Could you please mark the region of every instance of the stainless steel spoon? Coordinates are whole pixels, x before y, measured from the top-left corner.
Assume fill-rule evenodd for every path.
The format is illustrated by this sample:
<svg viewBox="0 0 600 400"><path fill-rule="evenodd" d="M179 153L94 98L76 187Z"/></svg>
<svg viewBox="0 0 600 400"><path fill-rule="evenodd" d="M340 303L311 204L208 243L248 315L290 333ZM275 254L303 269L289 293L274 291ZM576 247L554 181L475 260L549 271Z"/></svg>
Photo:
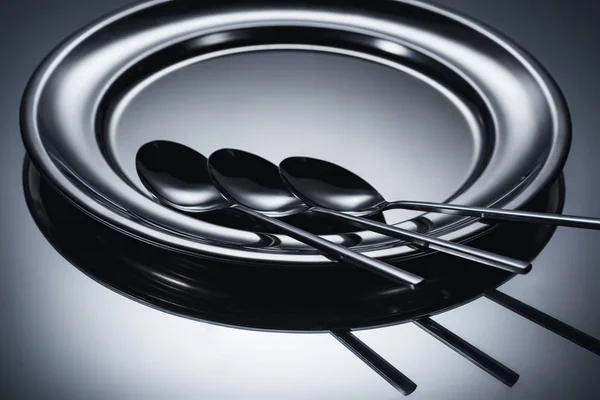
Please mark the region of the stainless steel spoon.
<svg viewBox="0 0 600 400"><path fill-rule="evenodd" d="M321 207L348 213L355 216L364 216L391 209L405 209L484 218L489 220L522 222L574 227L590 229L600 229L600 219L583 217L534 212L509 210L438 203L410 201L402 201L387 202L376 189L367 182L355 174L335 164L317 159L305 157L290 157L282 162L280 166L284 179L313 204Z"/></svg>
<svg viewBox="0 0 600 400"><path fill-rule="evenodd" d="M432 237L358 217L357 215L367 215L383 209L387 203L379 193L373 187L356 175L334 164L320 160L303 157L290 157L280 163L280 174L297 196L312 206L309 211L333 218L345 220L356 226L392 237L408 240L417 245L468 259L515 273L527 273L531 268L531 263L503 256L456 243Z"/></svg>
<svg viewBox="0 0 600 400"><path fill-rule="evenodd" d="M322 251L334 260L341 261L370 270L412 288L423 281L423 278L381 261L364 255L283 222L273 217L288 215L306 210L306 206L286 188L279 175L278 169L267 161L253 156L249 159L249 154L231 150L220 150L212 154L209 161L195 150L177 143L165 141L154 141L143 146L139 149L136 159L136 167L143 184L163 202L172 207L183 211L200 213L229 207L256 218L265 224L297 240ZM224 197L222 193L226 194L232 201ZM247 174L250 178L240 174Z"/></svg>
<svg viewBox="0 0 600 400"><path fill-rule="evenodd" d="M207 159L199 153L187 147L177 143L166 141L155 141L144 145L139 150L136 157L136 165L139 177L146 188L157 196L159 200L169 206L184 212L195 212L199 213L222 209L230 206L229 202L225 199L213 184L208 173ZM338 340L384 379L404 395L408 395L416 389L417 385L349 331L330 332ZM251 215L255 216L267 223L271 223L271 218L252 212ZM385 273L387 277L398 281L402 271L395 269L399 274L393 274ZM422 278L406 273L413 282L418 283ZM355 259L357 265L363 258L377 262L361 255ZM244 213L245 208L241 206L234 207ZM276 227L280 228L285 225L277 221ZM329 246L336 248L334 244L327 242ZM393 267L385 264L386 270Z"/></svg>

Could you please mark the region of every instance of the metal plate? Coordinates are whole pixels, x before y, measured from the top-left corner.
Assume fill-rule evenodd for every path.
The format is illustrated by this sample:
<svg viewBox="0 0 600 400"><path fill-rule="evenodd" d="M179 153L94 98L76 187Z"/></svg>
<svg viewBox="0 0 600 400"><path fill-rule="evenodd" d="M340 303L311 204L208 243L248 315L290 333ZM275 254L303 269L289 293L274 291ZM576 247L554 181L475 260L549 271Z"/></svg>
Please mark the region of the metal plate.
<svg viewBox="0 0 600 400"><path fill-rule="evenodd" d="M254 151L276 163L289 155L312 155L342 164L376 185L392 201L400 198L520 208L558 175L566 157L570 141L569 115L564 100L551 79L535 61L500 36L464 18L432 6L413 1L376 1L363 6L332 1L268 6L239 1L224 5L211 2L152 1L118 12L86 28L54 51L35 73L24 97L21 117L24 142L35 165L64 196L98 220L128 234L163 247L207 257L248 262L316 265L331 262L315 251L284 236L231 228L179 214L156 203L140 184L131 167L136 148L145 141L162 138L181 141L208 155L222 145ZM487 226L453 216L421 215L432 234L459 241L470 240ZM366 231L352 234L354 247L372 257L401 258L415 253L414 248ZM415 214L387 215L394 222L413 230L423 225L404 220ZM345 244L345 235L326 235L328 239Z"/></svg>

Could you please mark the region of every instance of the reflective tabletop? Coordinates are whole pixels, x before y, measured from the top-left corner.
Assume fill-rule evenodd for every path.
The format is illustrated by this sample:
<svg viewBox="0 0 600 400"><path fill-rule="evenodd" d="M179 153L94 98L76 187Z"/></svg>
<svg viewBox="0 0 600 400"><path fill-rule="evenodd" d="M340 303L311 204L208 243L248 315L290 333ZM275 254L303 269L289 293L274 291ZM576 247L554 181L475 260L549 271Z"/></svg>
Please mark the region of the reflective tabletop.
<svg viewBox="0 0 600 400"><path fill-rule="evenodd" d="M32 0L0 4L0 30L4 55L0 68L0 164L2 168L0 204L0 317L4 327L0 331L0 398L15 399L307 399L390 399L402 396L326 333L283 333L240 329L185 319L144 306L97 283L65 260L39 230L28 209L23 188L22 171L25 152L21 141L18 116L22 92L35 67L56 44L86 23L130 2L124 1ZM486 299L482 298L432 318L521 374L514 388L506 387L410 323L356 332L357 336L419 385L411 399L595 399L600 391L600 358ZM567 98L573 122L573 142L564 171L566 190L564 214L600 216L600 183L598 179L600 136L597 132L597 106L600 102L600 63L595 38L600 37L600 6L596 1L493 0L440 0L436 3L485 23L521 45L545 66ZM502 285L499 290L600 339L600 314L596 309L600 296L596 288L600 278L600 232L559 227L535 261L533 270Z"/></svg>

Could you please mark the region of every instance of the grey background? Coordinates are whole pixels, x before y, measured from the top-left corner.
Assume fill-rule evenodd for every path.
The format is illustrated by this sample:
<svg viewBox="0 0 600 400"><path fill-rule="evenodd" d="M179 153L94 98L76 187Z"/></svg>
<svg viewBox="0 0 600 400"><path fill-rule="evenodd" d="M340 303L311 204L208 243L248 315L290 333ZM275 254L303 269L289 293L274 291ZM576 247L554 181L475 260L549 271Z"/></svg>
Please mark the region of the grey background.
<svg viewBox="0 0 600 400"><path fill-rule="evenodd" d="M36 65L60 40L90 20L129 2L121 1L32 0L0 3L0 37L3 53L0 59L0 161L1 167L0 252L0 399L186 399L261 398L336 399L397 398L398 394L328 335L299 335L244 331L199 323L161 313L121 297L88 278L61 258L40 234L26 208L21 187L21 169L24 152L19 135L18 108L23 88ZM600 358L483 299L434 319L522 374L515 388L508 389L411 324L362 332L357 335L420 385L410 399L594 399L600 396ZM597 128L600 81L597 47L600 37L600 2L581 0L445 0L440 3L492 26L522 45L550 71L565 94L572 113L574 133L572 148L565 170L567 195L564 213L600 216L600 183L597 178L599 139ZM600 232L561 228L535 262L536 268L528 275L507 283L501 290L594 336L600 338L599 290Z"/></svg>

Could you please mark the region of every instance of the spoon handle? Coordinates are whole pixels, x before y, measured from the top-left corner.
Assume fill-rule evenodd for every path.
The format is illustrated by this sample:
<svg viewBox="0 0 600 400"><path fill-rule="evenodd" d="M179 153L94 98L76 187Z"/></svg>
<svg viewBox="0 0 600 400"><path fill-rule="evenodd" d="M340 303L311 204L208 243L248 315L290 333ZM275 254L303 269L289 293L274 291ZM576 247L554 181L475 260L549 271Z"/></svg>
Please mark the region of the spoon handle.
<svg viewBox="0 0 600 400"><path fill-rule="evenodd" d="M506 385L512 387L518 381L519 377L517 373L477 348L457 335L435 321L427 317L413 320L413 323L476 365Z"/></svg>
<svg viewBox="0 0 600 400"><path fill-rule="evenodd" d="M312 207L309 211L333 218L344 220L355 226L370 230L388 236L408 240L416 245L446 253L488 265L494 267L515 273L527 273L532 268L530 263L467 246L433 237L363 218L352 216L339 212L318 207Z"/></svg>
<svg viewBox="0 0 600 400"><path fill-rule="evenodd" d="M425 279L411 273L376 259L368 257L315 235L276 219L241 205L232 205L231 208L249 215L297 240L324 252L333 259L337 261L341 261L370 270L388 278L391 278L400 283L414 289L416 285L422 282Z"/></svg>
<svg viewBox="0 0 600 400"><path fill-rule="evenodd" d="M493 289L485 293L485 297L501 306L502 306L552 332L559 335L575 344L584 348L600 356L600 340L593 337L553 317L506 294L496 289Z"/></svg>
<svg viewBox="0 0 600 400"><path fill-rule="evenodd" d="M523 222L592 229L600 230L600 219L584 217L545 213L509 210L491 208L466 206L438 203L419 202L407 201L398 201L390 203L385 209L397 208L421 211L435 212L484 218L492 220Z"/></svg>
<svg viewBox="0 0 600 400"><path fill-rule="evenodd" d="M396 389L406 396L415 391L417 385L388 362L349 331L335 332L330 332L337 340L369 366Z"/></svg>

